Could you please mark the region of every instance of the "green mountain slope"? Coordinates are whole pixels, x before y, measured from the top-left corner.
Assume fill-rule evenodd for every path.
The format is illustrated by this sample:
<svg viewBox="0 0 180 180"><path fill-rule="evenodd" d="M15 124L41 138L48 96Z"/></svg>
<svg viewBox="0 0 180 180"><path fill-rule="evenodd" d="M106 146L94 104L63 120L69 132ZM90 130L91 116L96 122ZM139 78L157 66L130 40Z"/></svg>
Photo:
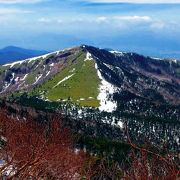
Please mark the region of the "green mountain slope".
<svg viewBox="0 0 180 180"><path fill-rule="evenodd" d="M40 87L32 91L32 95L36 95L41 94L43 99L47 99L51 101L70 101L74 103L77 103L84 106L91 106L95 107L99 106L99 100L97 100L98 93L98 89L99 85L101 82L97 74L97 70L95 68L95 62L93 59L85 61L86 57L86 53L84 52L80 52L73 56L68 59L68 61L70 65L66 67L60 72L54 76ZM75 63L72 62L75 60Z"/></svg>
<svg viewBox="0 0 180 180"><path fill-rule="evenodd" d="M180 62L175 60L151 58L132 53L128 53L112 51L108 51L89 46L79 46L54 52L41 56L11 63L0 66L0 93L2 96L6 95L10 95L14 92L19 93L28 92L29 96L38 96L44 100L65 102L66 101L79 104L85 106L99 107L100 110L111 111L115 110L121 105L123 94L132 94L129 97L148 100L155 103L180 104L180 75L179 71L180 67ZM128 98L125 102L130 102L133 98Z"/></svg>

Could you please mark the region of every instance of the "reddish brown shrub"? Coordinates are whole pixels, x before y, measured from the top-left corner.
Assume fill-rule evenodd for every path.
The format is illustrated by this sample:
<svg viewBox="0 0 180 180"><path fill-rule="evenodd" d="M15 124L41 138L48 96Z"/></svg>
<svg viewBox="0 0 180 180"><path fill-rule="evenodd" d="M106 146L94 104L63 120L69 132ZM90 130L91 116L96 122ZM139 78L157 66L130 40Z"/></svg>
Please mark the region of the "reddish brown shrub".
<svg viewBox="0 0 180 180"><path fill-rule="evenodd" d="M86 162L86 158L85 154L81 151L75 152L75 148L73 146L73 141L71 131L64 127L62 122L56 117L46 125L40 124L34 120L30 116L26 119L17 119L12 117L8 117L6 111L0 111L0 128L1 130L0 134L1 138L0 161L3 161L3 165L0 166L0 176L3 176L4 173L7 173L8 179L12 179L17 178L22 179L26 179L30 177L33 179L38 179L42 177L50 179L76 179L81 172L85 166Z"/></svg>

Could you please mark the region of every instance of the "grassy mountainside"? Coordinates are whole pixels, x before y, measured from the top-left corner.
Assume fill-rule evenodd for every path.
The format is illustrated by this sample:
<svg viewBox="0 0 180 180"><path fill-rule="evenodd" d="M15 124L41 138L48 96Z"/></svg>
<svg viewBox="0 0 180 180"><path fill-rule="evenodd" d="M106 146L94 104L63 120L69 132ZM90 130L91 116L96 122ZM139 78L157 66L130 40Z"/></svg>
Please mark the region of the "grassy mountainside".
<svg viewBox="0 0 180 180"><path fill-rule="evenodd" d="M83 60L87 57L85 52L81 52L71 57L67 60L70 64L70 65L66 67L60 72L53 77L42 85L41 87L37 88L30 93L31 95L35 95L42 94L42 97L51 101L66 101L68 100L74 103L77 103L82 105L86 105L94 107L99 106L99 103L97 99L98 93L98 87L100 83L100 79L98 78L97 73L95 67L95 62L92 58L92 60L85 61ZM65 80L66 77L70 77L69 79ZM58 85L57 84L62 81L62 83ZM71 63L74 61L75 59L75 63Z"/></svg>
<svg viewBox="0 0 180 180"><path fill-rule="evenodd" d="M87 60L87 51L81 47L76 47L71 49L56 52L43 56L13 63L2 66L0 66L1 90L1 94L11 94L12 91L16 91L16 95L24 91L28 90L30 96L35 95L41 95L42 99L47 99L51 101L64 101L71 100L71 102L95 107L99 107L99 100L97 100L98 93L98 89L100 82L100 80L97 74L97 70L95 68L95 62L92 58ZM59 83L62 81L64 83Z"/></svg>
<svg viewBox="0 0 180 180"><path fill-rule="evenodd" d="M139 98L144 98L151 101L162 104L166 103L175 105L180 103L180 62L175 60L163 59L157 59L143 56L133 53L128 53L112 51L108 51L89 46L80 46L72 48L54 52L38 57L7 64L0 67L0 90L1 94L10 94L13 92L20 93L28 90L30 96L34 95L38 95L45 100L56 101L68 101L82 105L97 107L103 104L107 104L111 102L118 102L119 97L123 95L123 93L130 93Z"/></svg>

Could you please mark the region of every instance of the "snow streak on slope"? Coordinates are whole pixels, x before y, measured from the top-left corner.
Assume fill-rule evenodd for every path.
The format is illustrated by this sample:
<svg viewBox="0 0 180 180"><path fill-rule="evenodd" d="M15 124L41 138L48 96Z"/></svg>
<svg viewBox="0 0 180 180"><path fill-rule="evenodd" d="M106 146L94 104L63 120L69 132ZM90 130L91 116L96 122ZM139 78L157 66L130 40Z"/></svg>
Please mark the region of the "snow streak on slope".
<svg viewBox="0 0 180 180"><path fill-rule="evenodd" d="M22 81L24 81L28 75L29 74L25 74L23 78L19 79Z"/></svg>
<svg viewBox="0 0 180 180"><path fill-rule="evenodd" d="M47 77L50 73L52 71L48 71L45 77Z"/></svg>
<svg viewBox="0 0 180 180"><path fill-rule="evenodd" d="M117 106L117 104L111 97L114 93L118 91L118 88L108 82L102 77L101 73L98 69L97 64L95 64L95 68L97 69L97 73L99 77L101 80L101 85L99 87L99 94L97 98L98 98L99 101L100 99L100 105L99 110L102 111L111 112L115 110L116 110Z"/></svg>
<svg viewBox="0 0 180 180"><path fill-rule="evenodd" d="M59 85L63 82L72 77L74 74L70 75L66 77L55 85L53 88L57 87Z"/></svg>
<svg viewBox="0 0 180 180"><path fill-rule="evenodd" d="M39 75L39 76L35 78L35 80L34 84L35 84L39 81L42 76L42 74Z"/></svg>

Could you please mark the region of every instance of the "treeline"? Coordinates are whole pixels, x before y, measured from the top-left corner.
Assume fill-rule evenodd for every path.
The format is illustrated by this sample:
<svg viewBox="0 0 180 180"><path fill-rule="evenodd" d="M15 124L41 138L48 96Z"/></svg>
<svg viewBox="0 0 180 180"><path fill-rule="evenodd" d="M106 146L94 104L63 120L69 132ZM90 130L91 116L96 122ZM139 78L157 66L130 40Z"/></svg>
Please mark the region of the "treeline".
<svg viewBox="0 0 180 180"><path fill-rule="evenodd" d="M124 123L128 124L129 132L131 137L133 141L136 141L136 143L143 143L145 137L151 139L152 143L157 145L162 144L162 139L166 138L168 139L167 146L170 151L175 151L180 150L179 143L180 145L179 130L180 126L179 117L180 112L178 106L166 105L156 105L150 102L146 101L140 101L135 97L128 93L124 93L124 101L122 96L118 102L118 110L111 113L105 112L101 112L96 108L82 107L76 104L73 104L69 102L53 102L45 101L36 97L29 97L27 93L25 93L21 96L17 97L12 97L8 99L9 103L13 106L16 104L20 104L18 105L27 108L23 110L28 114L30 112L31 115L36 114L35 118L39 121L47 121L47 117L51 116L55 113L59 112L64 115L64 120L68 126L69 126L77 132L83 133L89 136L100 137L115 139L119 139L124 142L124 128L121 128ZM11 108L11 112L15 111ZM121 127L117 126L121 123Z"/></svg>

